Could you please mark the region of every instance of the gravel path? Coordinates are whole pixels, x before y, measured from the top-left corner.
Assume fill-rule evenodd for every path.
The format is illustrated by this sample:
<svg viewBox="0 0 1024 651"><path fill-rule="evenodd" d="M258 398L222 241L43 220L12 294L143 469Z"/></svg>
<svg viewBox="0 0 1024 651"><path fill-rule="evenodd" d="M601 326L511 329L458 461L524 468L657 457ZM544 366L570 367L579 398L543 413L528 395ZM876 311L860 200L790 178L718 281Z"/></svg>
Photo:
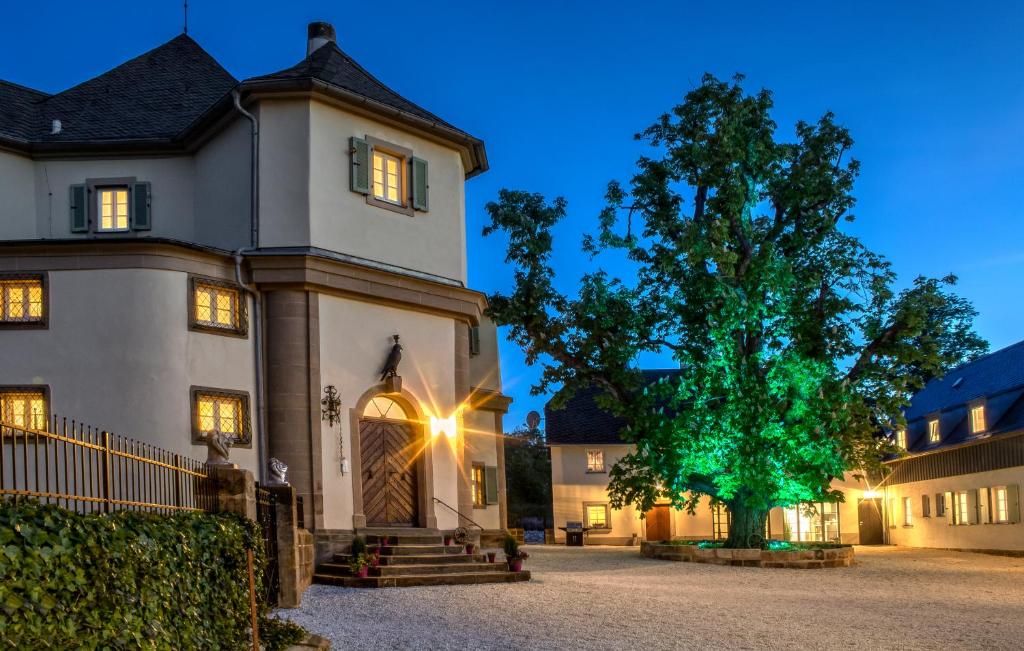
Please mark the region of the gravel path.
<svg viewBox="0 0 1024 651"><path fill-rule="evenodd" d="M642 559L637 548L572 548L530 545L528 567L534 573L532 583L361 590L315 585L303 596L303 608L280 612L314 632L330 638L338 650L438 649L653 649L1024 649L1024 559L901 548L858 548L855 567L818 570L735 568Z"/></svg>

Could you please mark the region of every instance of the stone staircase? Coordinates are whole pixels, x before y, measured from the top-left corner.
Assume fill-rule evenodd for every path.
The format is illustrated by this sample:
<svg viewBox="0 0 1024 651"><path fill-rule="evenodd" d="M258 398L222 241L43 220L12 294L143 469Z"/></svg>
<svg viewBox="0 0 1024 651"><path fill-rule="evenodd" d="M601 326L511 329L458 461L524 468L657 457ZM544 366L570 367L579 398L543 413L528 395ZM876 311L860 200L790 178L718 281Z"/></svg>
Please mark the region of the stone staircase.
<svg viewBox="0 0 1024 651"><path fill-rule="evenodd" d="M369 569L369 575L364 578L354 576L349 566L351 558L349 554L335 554L332 561L319 564L313 578L315 583L361 588L402 587L520 582L530 580L530 571L509 572L500 550L494 563L487 562L486 553L467 554L464 545L444 545L444 536L439 533L407 533L365 534L369 553L380 551L379 567ZM388 545L381 545L381 540L386 534Z"/></svg>

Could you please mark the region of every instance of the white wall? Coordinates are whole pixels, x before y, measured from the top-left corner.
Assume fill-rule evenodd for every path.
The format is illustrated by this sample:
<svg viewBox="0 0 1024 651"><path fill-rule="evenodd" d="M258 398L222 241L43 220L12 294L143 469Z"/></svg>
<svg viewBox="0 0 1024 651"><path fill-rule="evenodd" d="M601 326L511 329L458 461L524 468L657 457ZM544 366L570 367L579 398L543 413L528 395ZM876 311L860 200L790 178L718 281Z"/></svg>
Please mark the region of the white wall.
<svg viewBox="0 0 1024 651"><path fill-rule="evenodd" d="M305 100L262 100L257 110L260 127L260 244L265 247L282 246L310 246L309 212L310 204L309 191L310 149L309 102ZM347 175L344 183L347 189Z"/></svg>
<svg viewBox="0 0 1024 651"><path fill-rule="evenodd" d="M463 430L465 434L465 463L468 468L474 463L497 467L498 463L497 456L497 445L503 444L501 437L494 432L495 417L493 412L483 411L467 411L463 418ZM502 528L498 504L491 504L484 507L474 507L472 513L467 514L478 524L486 529L492 530Z"/></svg>
<svg viewBox="0 0 1024 651"><path fill-rule="evenodd" d="M191 385L249 391L251 411L255 406L253 340L189 331L186 273L160 270L126 269L114 270L62 271L49 273L49 328L44 330L0 330L0 384L50 385L51 412L200 460L206 459L206 447L191 444ZM255 442L252 447L232 449L231 460L255 472L257 464Z"/></svg>
<svg viewBox="0 0 1024 651"><path fill-rule="evenodd" d="M197 241L226 250L233 250L250 245L251 179L250 157L251 153L251 125L247 120L239 118L204 145L194 156L195 179L194 206L194 233Z"/></svg>
<svg viewBox="0 0 1024 651"><path fill-rule="evenodd" d="M0 150L0 240L32 238L36 236L36 222L34 166L30 158Z"/></svg>
<svg viewBox="0 0 1024 651"><path fill-rule="evenodd" d="M352 476L341 474L339 445L343 445L345 458L351 459L357 452L352 450L349 413L361 396L379 382L380 369L393 343L391 336L400 333L404 354L398 371L403 379L403 388L414 396L427 418L431 412L442 417L450 416L457 407L454 383L454 350L453 323L450 319L327 295L319 295L320 363L322 385L335 385L340 395L343 417L341 423L332 428L322 422L324 527L328 529L352 529ZM448 438L441 436L431 440L435 496L457 508L457 467L455 451ZM438 506L436 513L439 528L457 527L456 515Z"/></svg>

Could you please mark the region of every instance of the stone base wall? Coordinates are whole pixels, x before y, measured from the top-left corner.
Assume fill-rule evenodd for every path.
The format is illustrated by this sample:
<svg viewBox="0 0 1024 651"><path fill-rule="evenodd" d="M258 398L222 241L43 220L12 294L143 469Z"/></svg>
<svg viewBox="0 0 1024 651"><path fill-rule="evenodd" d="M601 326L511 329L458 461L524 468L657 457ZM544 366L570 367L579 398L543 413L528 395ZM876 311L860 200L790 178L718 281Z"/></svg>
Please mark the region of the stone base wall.
<svg viewBox="0 0 1024 651"><path fill-rule="evenodd" d="M312 584L315 567L315 546L313 534L307 530L303 529L297 529L297 554L299 565L299 572L298 591L300 595Z"/></svg>
<svg viewBox="0 0 1024 651"><path fill-rule="evenodd" d="M315 564L318 564L330 561L335 554L340 554L349 553L352 540L355 534L352 530L320 529L313 533L315 552Z"/></svg>
<svg viewBox="0 0 1024 651"><path fill-rule="evenodd" d="M734 566L775 568L814 569L838 567L849 567L854 561L854 550L852 546L812 550L781 550L702 548L696 545L672 545L643 542L641 546L641 552L645 557L663 560Z"/></svg>

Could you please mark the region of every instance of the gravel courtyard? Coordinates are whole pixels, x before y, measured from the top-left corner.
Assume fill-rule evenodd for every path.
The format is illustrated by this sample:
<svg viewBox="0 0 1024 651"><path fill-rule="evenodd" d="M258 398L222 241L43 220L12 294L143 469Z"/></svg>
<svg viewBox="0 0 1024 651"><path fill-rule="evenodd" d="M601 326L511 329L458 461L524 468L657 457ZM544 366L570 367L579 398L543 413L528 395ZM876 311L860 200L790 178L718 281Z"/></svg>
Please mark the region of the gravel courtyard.
<svg viewBox="0 0 1024 651"><path fill-rule="evenodd" d="M858 548L855 567L824 570L790 570L723 567L642 559L637 548L574 548L529 546L532 583L364 590L315 585L304 595L303 608L281 612L312 631L331 639L338 650L437 649L835 649L1024 649L1024 559L963 553L914 550L903 548Z"/></svg>

